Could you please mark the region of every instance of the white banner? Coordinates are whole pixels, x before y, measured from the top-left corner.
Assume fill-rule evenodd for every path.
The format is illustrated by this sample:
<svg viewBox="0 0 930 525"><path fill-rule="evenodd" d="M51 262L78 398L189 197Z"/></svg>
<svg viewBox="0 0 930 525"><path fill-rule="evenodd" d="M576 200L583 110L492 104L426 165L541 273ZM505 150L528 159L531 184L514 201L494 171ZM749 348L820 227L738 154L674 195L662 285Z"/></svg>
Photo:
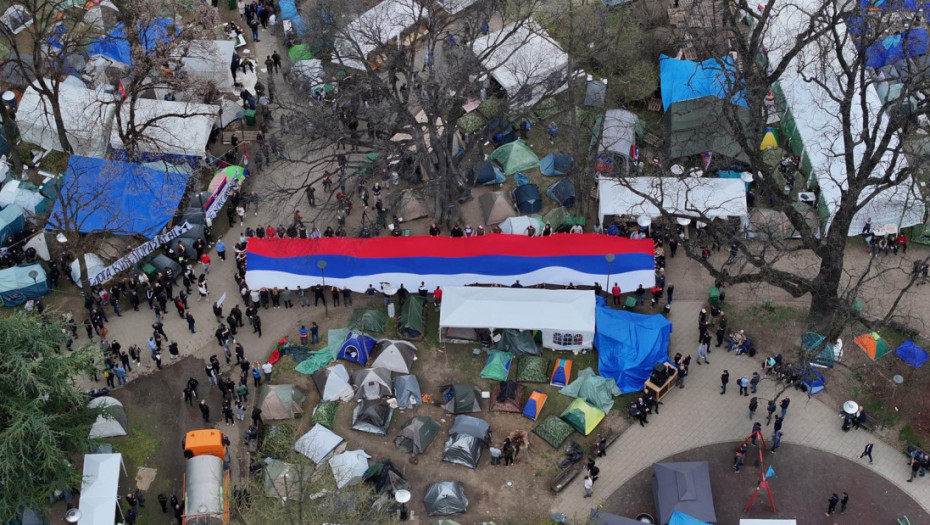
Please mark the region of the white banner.
<svg viewBox="0 0 930 525"><path fill-rule="evenodd" d="M183 224L175 227L164 234L158 235L151 240L137 247L125 257L121 258L109 266L99 273L90 278L90 285L95 286L103 283L109 280L119 273L129 269L153 252L161 246L175 239L191 229L193 227L188 221Z"/></svg>
<svg viewBox="0 0 930 525"><path fill-rule="evenodd" d="M231 180L227 179L223 187L215 197L213 201L206 211L206 216L210 221L214 220L227 201L230 191L234 185Z"/></svg>
<svg viewBox="0 0 930 525"><path fill-rule="evenodd" d="M216 301L217 306L222 306L226 298L226 293L224 292L217 302Z"/></svg>

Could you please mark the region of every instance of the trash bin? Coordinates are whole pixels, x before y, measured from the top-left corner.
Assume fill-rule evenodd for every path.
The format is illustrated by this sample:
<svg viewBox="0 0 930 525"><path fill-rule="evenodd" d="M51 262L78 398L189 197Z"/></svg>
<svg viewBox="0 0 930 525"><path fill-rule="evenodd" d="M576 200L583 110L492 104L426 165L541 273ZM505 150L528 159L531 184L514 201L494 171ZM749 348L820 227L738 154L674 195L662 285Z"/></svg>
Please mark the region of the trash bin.
<svg viewBox="0 0 930 525"><path fill-rule="evenodd" d="M637 302L635 298L631 296L628 296L625 301L625 309L630 310L634 310L636 306Z"/></svg>
<svg viewBox="0 0 930 525"><path fill-rule="evenodd" d="M238 8L238 4L237 0L228 0L228 8L231 10L237 10Z"/></svg>
<svg viewBox="0 0 930 525"><path fill-rule="evenodd" d="M256 125L256 110L248 109L244 111L244 117L247 125L253 126ZM234 1L236 0L231 0Z"/></svg>
<svg viewBox="0 0 930 525"><path fill-rule="evenodd" d="M711 306L718 306L719 304L720 293L718 287L710 287L708 295L708 301Z"/></svg>

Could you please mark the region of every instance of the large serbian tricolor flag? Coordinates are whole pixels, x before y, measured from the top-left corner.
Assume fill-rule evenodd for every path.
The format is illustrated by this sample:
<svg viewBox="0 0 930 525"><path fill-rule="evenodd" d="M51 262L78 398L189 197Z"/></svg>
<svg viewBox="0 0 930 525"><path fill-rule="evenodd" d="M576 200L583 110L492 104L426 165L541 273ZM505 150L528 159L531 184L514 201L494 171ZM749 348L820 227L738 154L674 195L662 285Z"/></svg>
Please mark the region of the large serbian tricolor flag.
<svg viewBox="0 0 930 525"><path fill-rule="evenodd" d="M289 239L248 239L246 280L250 288L272 287L305 288L325 282L327 286L348 287L354 291L363 292L372 284L377 290L383 285L397 288L402 284L409 290L415 290L424 281L427 288L481 284L511 285L518 279L523 286L545 284L591 286L597 281L607 291L617 282L625 293L642 284L646 289L654 285L654 248L651 240L637 240L600 234L558 234L544 237L492 234L477 237L463 238L419 236L408 237ZM325 261L324 269L320 269L320 261Z"/></svg>

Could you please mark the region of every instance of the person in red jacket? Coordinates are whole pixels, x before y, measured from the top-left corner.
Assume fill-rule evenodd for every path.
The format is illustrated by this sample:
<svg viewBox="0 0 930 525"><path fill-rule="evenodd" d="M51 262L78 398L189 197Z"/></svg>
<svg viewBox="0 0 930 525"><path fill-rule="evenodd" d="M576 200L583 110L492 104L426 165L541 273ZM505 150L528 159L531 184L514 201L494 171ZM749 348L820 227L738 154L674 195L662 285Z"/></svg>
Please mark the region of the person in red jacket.
<svg viewBox="0 0 930 525"><path fill-rule="evenodd" d="M620 300L621 292L619 285L615 282L614 286L612 287L611 292L613 299L613 305L619 305L621 304Z"/></svg>
<svg viewBox="0 0 930 525"><path fill-rule="evenodd" d="M437 307L439 307L441 303L442 295L442 291L441 289L438 285L433 292L434 298L434 302Z"/></svg>

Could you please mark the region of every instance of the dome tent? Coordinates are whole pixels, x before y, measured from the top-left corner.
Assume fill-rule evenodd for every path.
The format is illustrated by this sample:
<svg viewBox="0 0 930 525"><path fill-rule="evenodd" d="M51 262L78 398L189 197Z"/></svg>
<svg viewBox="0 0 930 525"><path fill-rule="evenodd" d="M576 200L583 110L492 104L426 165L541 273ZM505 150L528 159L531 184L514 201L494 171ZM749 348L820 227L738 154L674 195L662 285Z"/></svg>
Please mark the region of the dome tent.
<svg viewBox="0 0 930 525"><path fill-rule="evenodd" d="M367 364L371 351L376 343L375 339L365 334L351 332L341 347L337 354L337 359L343 359L363 365Z"/></svg>
<svg viewBox="0 0 930 525"><path fill-rule="evenodd" d="M410 419L402 428L394 438L394 442L397 447L409 453L416 454L422 454L434 440L440 429L440 424L435 420L427 416L418 416Z"/></svg>
<svg viewBox="0 0 930 525"><path fill-rule="evenodd" d="M411 343L405 341L401 341L386 339L381 339L376 344L374 350L378 355L372 363L372 368L385 368L393 372L404 374L409 374L416 359L416 347Z"/></svg>
<svg viewBox="0 0 930 525"><path fill-rule="evenodd" d="M338 401L336 400L348 401L354 397L354 389L351 385L349 379L349 375L344 365L337 364L332 367L318 370L312 374L313 380L320 394L323 401Z"/></svg>
<svg viewBox="0 0 930 525"><path fill-rule="evenodd" d="M355 398L370 400L391 395L391 374L389 370L382 368L375 368L358 370L352 374L352 384L355 389Z"/></svg>
<svg viewBox="0 0 930 525"><path fill-rule="evenodd" d="M393 410L384 400L367 400L357 404L353 412L352 429L384 436L387 432L389 426L393 415Z"/></svg>

